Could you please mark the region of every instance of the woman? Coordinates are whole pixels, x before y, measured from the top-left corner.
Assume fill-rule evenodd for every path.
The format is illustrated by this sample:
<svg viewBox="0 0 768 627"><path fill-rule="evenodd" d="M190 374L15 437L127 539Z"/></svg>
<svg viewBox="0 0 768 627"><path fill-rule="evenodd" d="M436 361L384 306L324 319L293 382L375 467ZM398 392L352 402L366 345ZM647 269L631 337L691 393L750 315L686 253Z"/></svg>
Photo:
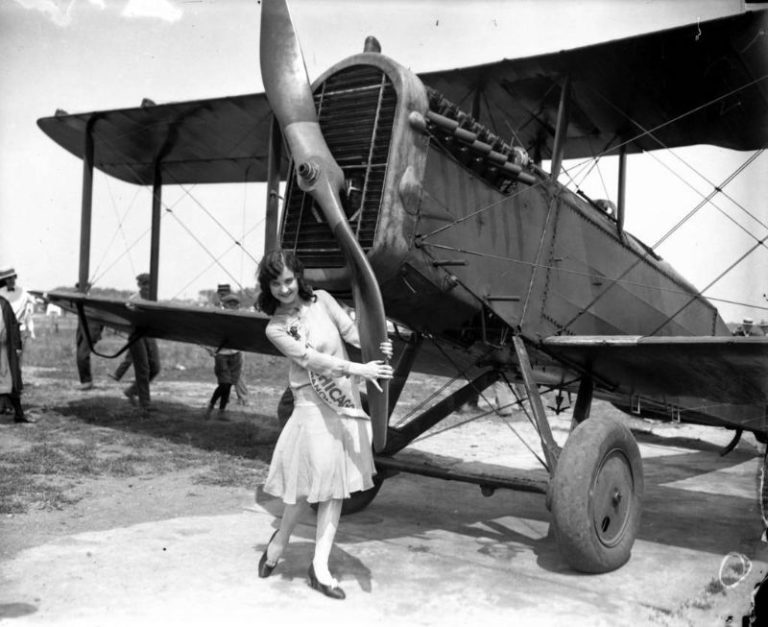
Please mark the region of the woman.
<svg viewBox="0 0 768 627"><path fill-rule="evenodd" d="M287 546L294 528L309 503L318 503L315 554L308 574L311 587L332 598L343 599L346 595L329 571L328 562L341 513L342 501L354 492L372 488L375 469L371 447L371 422L361 408L359 393L352 377L365 379L378 387L377 379L391 379L392 367L382 361L373 361L363 364L349 361L342 340L359 347L359 338L356 326L344 309L326 291L313 291L305 282L302 264L292 252L278 250L267 254L259 265L258 280L261 292L258 299L259 308L272 317L266 328L267 337L290 360L289 381L294 397L294 410L277 441L264 491L283 499L285 507L279 528L271 538L259 564L259 577L269 577ZM387 359L392 355L392 344L386 340L380 347Z"/></svg>
<svg viewBox="0 0 768 627"><path fill-rule="evenodd" d="M22 351L22 341L18 323L11 305L6 299L0 296L0 398L8 398L13 409L15 423L25 423L29 422L25 416L21 403L21 395L23 387L19 358Z"/></svg>

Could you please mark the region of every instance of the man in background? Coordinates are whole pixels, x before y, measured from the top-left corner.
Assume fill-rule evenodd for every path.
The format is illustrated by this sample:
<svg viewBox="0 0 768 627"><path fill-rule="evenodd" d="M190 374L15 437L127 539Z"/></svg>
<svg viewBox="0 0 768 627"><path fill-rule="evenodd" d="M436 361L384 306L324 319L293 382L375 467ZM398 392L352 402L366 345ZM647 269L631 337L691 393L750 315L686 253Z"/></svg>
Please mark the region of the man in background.
<svg viewBox="0 0 768 627"><path fill-rule="evenodd" d="M741 325L734 331L733 336L751 336L756 337L763 336L762 330L755 326L753 320L750 318L744 318Z"/></svg>
<svg viewBox="0 0 768 627"><path fill-rule="evenodd" d="M160 372L160 361L157 343L154 338L142 337L130 345L130 353L133 365L135 380L123 393L134 406L137 401L143 418L148 418L151 404L150 383ZM139 291L131 300L141 299L150 300L150 274L141 272L136 278Z"/></svg>
<svg viewBox="0 0 768 627"><path fill-rule="evenodd" d="M241 359L239 374L237 381L234 385L238 405L245 406L249 406L249 393L244 378L244 369L245 357L241 352L240 361ZM219 306L225 307L225 296L233 295L230 284L218 284L217 289L217 295L219 299ZM238 297L238 308L240 304Z"/></svg>

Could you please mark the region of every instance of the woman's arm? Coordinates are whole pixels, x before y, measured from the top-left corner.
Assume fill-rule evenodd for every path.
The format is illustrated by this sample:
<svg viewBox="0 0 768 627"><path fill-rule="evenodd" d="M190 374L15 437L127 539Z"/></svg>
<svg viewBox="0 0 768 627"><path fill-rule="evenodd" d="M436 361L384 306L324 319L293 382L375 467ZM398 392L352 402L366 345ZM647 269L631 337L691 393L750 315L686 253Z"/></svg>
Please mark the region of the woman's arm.
<svg viewBox="0 0 768 627"><path fill-rule="evenodd" d="M359 363L342 359L323 353L306 346L306 342L302 339L297 339L284 328L279 325L269 325L266 330L267 337L276 347L280 352L303 368L319 374L335 377L355 375L363 378L373 383L380 390L376 379L391 379L393 372L392 367L379 360L366 363Z"/></svg>
<svg viewBox="0 0 768 627"><path fill-rule="evenodd" d="M360 349L360 340L357 325L346 310L328 293L323 290L316 290L315 293L324 306L329 315L333 321L344 341L353 346Z"/></svg>
<svg viewBox="0 0 768 627"><path fill-rule="evenodd" d="M313 348L307 346L304 338L295 338L285 329L278 325L269 324L266 329L267 337L281 353L303 368L319 374L328 375L333 377L346 376L350 374L350 366L353 362L341 359L318 351Z"/></svg>

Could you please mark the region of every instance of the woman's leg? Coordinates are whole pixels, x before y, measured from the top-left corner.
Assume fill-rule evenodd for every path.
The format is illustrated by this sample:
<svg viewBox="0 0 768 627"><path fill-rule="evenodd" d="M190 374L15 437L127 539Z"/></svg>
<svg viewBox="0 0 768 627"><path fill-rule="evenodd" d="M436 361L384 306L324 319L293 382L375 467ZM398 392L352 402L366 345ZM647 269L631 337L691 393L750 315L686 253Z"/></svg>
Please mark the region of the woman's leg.
<svg viewBox="0 0 768 627"><path fill-rule="evenodd" d="M294 529L301 517L308 507L307 501L300 501L295 504L286 504L283 513L278 532L274 537L267 548L267 564L274 565L283 553L289 542Z"/></svg>
<svg viewBox="0 0 768 627"><path fill-rule="evenodd" d="M342 499L333 499L319 503L317 515L316 545L313 563L315 574L319 582L328 585L332 584L333 578L329 570L328 562L339 522L343 503Z"/></svg>

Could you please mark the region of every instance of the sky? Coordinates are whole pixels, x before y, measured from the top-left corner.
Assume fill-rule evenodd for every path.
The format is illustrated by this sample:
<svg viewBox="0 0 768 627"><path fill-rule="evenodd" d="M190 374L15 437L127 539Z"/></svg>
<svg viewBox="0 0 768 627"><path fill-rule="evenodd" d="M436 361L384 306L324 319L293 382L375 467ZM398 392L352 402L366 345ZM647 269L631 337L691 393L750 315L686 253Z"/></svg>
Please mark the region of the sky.
<svg viewBox="0 0 768 627"><path fill-rule="evenodd" d="M259 66L260 3L256 0L3 0L0 9L0 264L14 266L25 288L44 290L74 284L77 278L83 164L39 131L35 121L62 109L70 113L136 106L146 97L158 103L263 92ZM463 66L542 53L718 17L741 9L737 0L474 0L289 0L311 80L342 58L361 51L366 35L377 35L385 53L417 72ZM259 184L233 186L165 187L163 201L172 211L163 213L159 298L195 298L199 290L214 289L220 283L252 287L255 266L263 251L264 187ZM763 154L727 190L734 199L718 198L718 208L706 207L658 248L658 252L698 288L704 289L768 232L768 158ZM653 245L683 216L750 155L703 147L630 157L626 229ZM99 173L95 175L91 275L95 286L133 289L135 275L148 269L151 195L148 189L122 184ZM768 318L764 269L768 267L768 250L761 246L706 290L727 321ZM581 185L592 197L615 197L615 176L608 167ZM576 176L578 164L566 164Z"/></svg>

